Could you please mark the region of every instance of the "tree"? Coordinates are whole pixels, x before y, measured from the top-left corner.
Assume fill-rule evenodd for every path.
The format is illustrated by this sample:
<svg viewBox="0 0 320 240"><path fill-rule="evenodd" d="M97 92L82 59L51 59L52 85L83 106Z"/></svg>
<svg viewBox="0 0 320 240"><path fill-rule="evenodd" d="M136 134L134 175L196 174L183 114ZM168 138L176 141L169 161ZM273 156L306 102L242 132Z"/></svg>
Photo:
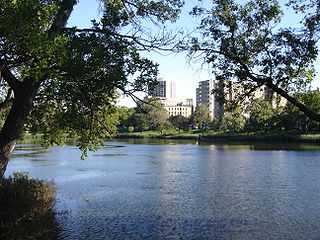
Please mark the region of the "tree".
<svg viewBox="0 0 320 240"><path fill-rule="evenodd" d="M9 108L5 121L0 133L0 177L4 174L9 158L17 140L21 134L27 118L34 104L34 111L53 111L52 115L46 113L46 120L50 123L45 130L45 134L48 145L63 143L62 134L71 134L77 138L80 147L85 153L89 150L95 150L102 142L102 138L109 134L116 123L113 119L114 110L113 103L119 89L130 95L135 91L143 90L156 83L157 65L151 61L140 57L137 49L147 49L158 48L167 43L166 39L144 38L143 31L136 31L142 27L137 19L149 19L162 22L176 19L181 5L180 0L140 1L136 0L120 1L104 1L104 14L100 22L93 22L93 26L88 29L65 28L67 21L78 0L26 0L22 1L0 0L0 48L1 92L3 101L1 108ZM122 35L121 28L129 28L130 23L133 27L130 34ZM31 116L40 116L35 113ZM30 120L31 125L35 122Z"/></svg>
<svg viewBox="0 0 320 240"><path fill-rule="evenodd" d="M304 130L306 133L309 129L316 128L317 128L318 124L318 122L314 121L309 118L295 106L292 104L288 104L286 107L284 112L281 117L282 117L282 123L284 127L291 128L299 128L300 130ZM306 105L316 113L320 113L320 92L318 91L310 91L306 92L298 93L295 94L295 98L300 99L298 100Z"/></svg>
<svg viewBox="0 0 320 240"><path fill-rule="evenodd" d="M317 45L319 29L319 1L290 1L292 5L296 4L301 7L312 6L316 9L314 13L306 16L301 28L280 28L280 23L282 12L278 1L260 0L252 0L240 5L234 0L214 0L212 9L208 10L200 7L194 8L192 14L196 16L201 16L202 20L198 29L203 37L194 37L190 39L188 48L192 57L203 56L206 62L210 63L214 69L218 69L225 78L242 82L248 94L261 86L265 85L297 107L312 120L320 121L320 115L314 112L307 106L296 99L292 93L301 89L306 89L313 79L314 75L314 62L318 54Z"/></svg>
<svg viewBox="0 0 320 240"><path fill-rule="evenodd" d="M264 129L264 130L276 127L279 123L280 119L278 117L283 109L284 108L274 108L271 101L261 98L260 98L258 99L250 100L252 101L250 111L250 115L248 123L248 127L251 129Z"/></svg>
<svg viewBox="0 0 320 240"><path fill-rule="evenodd" d="M211 120L210 113L210 112L207 106L203 104L198 104L200 105L197 105L195 110L194 117L194 122L197 127L202 130L205 130L208 126Z"/></svg>
<svg viewBox="0 0 320 240"><path fill-rule="evenodd" d="M128 128L128 127L132 125L131 120L130 120L135 112L135 109L133 108L123 107L119 107L118 106L117 111L119 115L119 126Z"/></svg>
<svg viewBox="0 0 320 240"><path fill-rule="evenodd" d="M128 130L131 134L134 130L134 127L133 126L129 126L128 129Z"/></svg>
<svg viewBox="0 0 320 240"><path fill-rule="evenodd" d="M139 129L142 132L149 129L148 119L146 114L142 112L135 112L132 116L131 118L130 116L130 121L135 129Z"/></svg>
<svg viewBox="0 0 320 240"><path fill-rule="evenodd" d="M306 26L310 29L314 31L319 31L320 17L320 2L316 0L289 0L287 4L287 6L292 6L295 11L298 12L305 14L304 22Z"/></svg>
<svg viewBox="0 0 320 240"><path fill-rule="evenodd" d="M224 115L221 122L221 127L222 129L231 130L237 132L241 131L244 129L246 122L246 120L243 114L242 110L239 106L235 106L237 107L231 108L227 111L224 112Z"/></svg>
<svg viewBox="0 0 320 240"><path fill-rule="evenodd" d="M180 134L180 130L182 129L186 131L190 130L189 129L189 122L190 122L189 118L185 117L181 115L178 115L174 116L170 116L170 118L169 119L173 126L173 127L178 128Z"/></svg>
<svg viewBox="0 0 320 240"><path fill-rule="evenodd" d="M162 130L169 126L169 122L168 121L169 115L167 111L161 103L156 99L150 99L148 103L143 104L141 107L142 111L145 113L147 118L148 124L151 129L160 131L160 135L164 131Z"/></svg>

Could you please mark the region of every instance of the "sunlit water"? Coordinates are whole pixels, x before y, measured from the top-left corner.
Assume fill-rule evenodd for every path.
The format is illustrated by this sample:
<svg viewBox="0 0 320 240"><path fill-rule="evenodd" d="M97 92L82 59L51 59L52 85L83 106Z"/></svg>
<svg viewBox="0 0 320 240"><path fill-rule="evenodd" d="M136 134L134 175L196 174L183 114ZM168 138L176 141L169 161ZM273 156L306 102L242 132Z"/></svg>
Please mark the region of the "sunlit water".
<svg viewBox="0 0 320 240"><path fill-rule="evenodd" d="M72 240L139 239L238 239L243 240L284 239L311 240L320 239L320 152L316 146L306 145L240 145L199 145L194 142L156 141L144 143L140 139L120 142L109 142L108 146L90 155L85 161L79 159L81 154L75 146L55 147L45 151L37 144L24 144L18 146L8 167L7 176L14 171L24 171L36 178L55 181L58 193L56 205L57 217L61 231L61 239ZM315 150L302 150L306 148Z"/></svg>

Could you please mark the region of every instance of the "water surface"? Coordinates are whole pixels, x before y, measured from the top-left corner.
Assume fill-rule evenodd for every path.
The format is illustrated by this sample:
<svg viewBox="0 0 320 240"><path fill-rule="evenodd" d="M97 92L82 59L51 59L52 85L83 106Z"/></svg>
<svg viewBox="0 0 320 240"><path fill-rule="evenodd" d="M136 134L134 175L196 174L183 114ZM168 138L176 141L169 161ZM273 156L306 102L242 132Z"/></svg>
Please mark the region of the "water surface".
<svg viewBox="0 0 320 240"><path fill-rule="evenodd" d="M57 215L61 230L61 238L66 240L142 239L244 239L252 240L275 239L320 239L320 154L319 147L315 145L289 144L200 144L185 141L147 140L134 139L108 142L106 147L90 155L85 161L80 160L81 153L75 146L57 147L45 150L36 144L23 144L18 146L14 153L14 157L9 164L7 174L17 171L24 171L36 178L52 180L56 183L58 192L56 210L65 213Z"/></svg>

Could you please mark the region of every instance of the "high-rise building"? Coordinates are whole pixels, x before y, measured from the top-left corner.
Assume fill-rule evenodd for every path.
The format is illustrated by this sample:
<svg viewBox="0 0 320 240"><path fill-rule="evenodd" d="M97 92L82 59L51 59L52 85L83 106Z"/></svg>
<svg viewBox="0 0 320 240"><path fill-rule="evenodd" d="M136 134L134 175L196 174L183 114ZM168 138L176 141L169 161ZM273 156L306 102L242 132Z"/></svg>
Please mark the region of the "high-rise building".
<svg viewBox="0 0 320 240"><path fill-rule="evenodd" d="M169 115L169 116L173 116L180 115L185 117L189 117L192 115L193 111L193 101L191 98L181 99L177 99L176 96L176 86L175 82L168 80L159 79L158 81L158 85L153 89L148 91L148 96L144 98L144 102L148 102L150 98L157 98L158 101L163 104L164 108L168 111Z"/></svg>
<svg viewBox="0 0 320 240"><path fill-rule="evenodd" d="M273 107L283 106L286 104L286 100L278 95L274 94L274 92L264 86L258 87L257 86L250 96L244 96L243 94L245 91L243 83L234 82L225 80L221 76L217 76L215 79L207 80L199 82L199 86L196 90L196 106L203 104L207 106L210 112L210 117L213 119L217 119L221 120L223 116L224 112L224 101L230 101L239 100L238 97L240 97L241 101L241 105L243 110L243 114L245 117L249 117L250 109L250 104L253 99L263 98L271 100Z"/></svg>
<svg viewBox="0 0 320 240"><path fill-rule="evenodd" d="M203 104L207 106L210 112L210 117L213 119L221 119L223 116L223 105L221 101L221 99L219 99L219 91L223 91L224 87L223 80L218 77L215 79L201 81L199 82L199 86L196 90L196 106L200 105L198 104Z"/></svg>
<svg viewBox="0 0 320 240"><path fill-rule="evenodd" d="M175 98L176 96L176 86L175 82L168 80L159 79L158 81L159 83L154 89L150 90L149 89L148 95L152 97L156 97L171 98Z"/></svg>

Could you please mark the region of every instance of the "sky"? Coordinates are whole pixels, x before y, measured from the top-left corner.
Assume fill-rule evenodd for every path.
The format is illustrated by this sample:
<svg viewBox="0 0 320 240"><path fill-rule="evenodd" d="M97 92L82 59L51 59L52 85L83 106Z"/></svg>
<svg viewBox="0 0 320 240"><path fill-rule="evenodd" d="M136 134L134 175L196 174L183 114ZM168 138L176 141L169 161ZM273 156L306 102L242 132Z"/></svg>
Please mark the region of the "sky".
<svg viewBox="0 0 320 240"><path fill-rule="evenodd" d="M150 59L158 63L159 65L159 73L157 77L176 82L176 94L177 98L193 98L195 104L195 92L199 81L201 81L214 78L214 75L209 67L201 64L188 61L185 53L178 53L180 54L164 52L162 53L152 52L142 52L141 55ZM94 19L98 20L101 15L99 4L100 0L80 0L78 4L75 7L68 22L68 26L76 26L80 28L86 28L91 26L91 20ZM197 24L197 19L191 17L188 13L198 2L198 0L187 0L179 20L171 26L174 29L182 29L186 32L191 31ZM289 26L298 21L296 16L291 9L285 8L285 17L283 22L284 26ZM120 98L119 103L118 104L130 107L134 107L135 103L129 98ZM314 87L319 86L319 82L315 81ZM143 97L146 94L138 94L139 97Z"/></svg>

